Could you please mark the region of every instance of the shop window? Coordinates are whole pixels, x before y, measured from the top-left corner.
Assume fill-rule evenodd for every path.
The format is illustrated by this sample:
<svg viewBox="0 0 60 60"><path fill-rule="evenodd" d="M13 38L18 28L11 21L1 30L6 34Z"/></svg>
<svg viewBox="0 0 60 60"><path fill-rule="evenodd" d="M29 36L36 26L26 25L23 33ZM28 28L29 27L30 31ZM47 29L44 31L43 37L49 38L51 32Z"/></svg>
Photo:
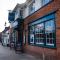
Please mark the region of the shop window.
<svg viewBox="0 0 60 60"><path fill-rule="evenodd" d="M30 29L30 43L32 44L33 43L34 45L34 26L31 26Z"/></svg>
<svg viewBox="0 0 60 60"><path fill-rule="evenodd" d="M44 41L44 24L42 22L41 24L37 24L35 27L35 36L36 44L44 44L43 39Z"/></svg>
<svg viewBox="0 0 60 60"><path fill-rule="evenodd" d="M54 20L49 20L51 21L47 21L45 24L45 31L46 41L46 45L50 45L54 46L54 39L55 41L54 33L55 35L54 30L55 32Z"/></svg>
<svg viewBox="0 0 60 60"><path fill-rule="evenodd" d="M55 39L56 41L55 36L56 38L55 33L56 35L55 30L55 17L54 19L55 15L56 14L51 14L47 15L41 19L40 17L40 19L35 21L35 22L29 24L29 43L33 45L35 45L47 47L55 47L56 46L55 41ZM45 18L46 18L46 19L45 20ZM37 23L37 21L38 21L38 22Z"/></svg>

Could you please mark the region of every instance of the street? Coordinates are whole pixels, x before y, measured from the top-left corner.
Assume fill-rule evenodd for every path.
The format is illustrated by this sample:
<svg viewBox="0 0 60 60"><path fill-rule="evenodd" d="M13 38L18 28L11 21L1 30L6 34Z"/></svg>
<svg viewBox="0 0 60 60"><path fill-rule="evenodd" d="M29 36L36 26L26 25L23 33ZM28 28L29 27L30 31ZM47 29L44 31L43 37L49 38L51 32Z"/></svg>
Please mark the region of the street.
<svg viewBox="0 0 60 60"><path fill-rule="evenodd" d="M7 47L5 47L0 44L0 60L39 60L34 57L30 55L26 54L21 54L23 53L19 54L16 54L14 50Z"/></svg>

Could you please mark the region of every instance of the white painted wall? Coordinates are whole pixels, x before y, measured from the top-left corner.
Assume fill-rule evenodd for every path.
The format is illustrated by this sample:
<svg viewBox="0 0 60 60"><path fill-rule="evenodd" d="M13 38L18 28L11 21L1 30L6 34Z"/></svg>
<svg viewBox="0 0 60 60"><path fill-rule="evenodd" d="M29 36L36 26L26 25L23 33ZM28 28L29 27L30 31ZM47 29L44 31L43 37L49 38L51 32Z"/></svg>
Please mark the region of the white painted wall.
<svg viewBox="0 0 60 60"><path fill-rule="evenodd" d="M39 9L42 5L42 0L35 0L35 5L34 3L35 7L35 11Z"/></svg>
<svg viewBox="0 0 60 60"><path fill-rule="evenodd" d="M15 20L19 17L20 13L20 9L19 7L16 11L15 16Z"/></svg>
<svg viewBox="0 0 60 60"><path fill-rule="evenodd" d="M29 5L33 2L30 2L26 4L27 6L23 11L23 18L27 17L29 14ZM41 9L42 4L41 1L43 0L35 0L35 3L33 4L35 7L35 11L37 11L40 7Z"/></svg>
<svg viewBox="0 0 60 60"><path fill-rule="evenodd" d="M28 5L25 9L24 7L23 14L23 18L24 18L28 16L28 9L29 11Z"/></svg>
<svg viewBox="0 0 60 60"><path fill-rule="evenodd" d="M29 5L33 2L31 1L26 3L27 6L25 7L23 7L23 18L26 18L29 14ZM39 9L40 7L41 9L42 4L42 0L35 0L35 3L33 4L35 7L35 11ZM20 9L22 8L18 7L16 10L17 13L15 15L15 21L20 15Z"/></svg>

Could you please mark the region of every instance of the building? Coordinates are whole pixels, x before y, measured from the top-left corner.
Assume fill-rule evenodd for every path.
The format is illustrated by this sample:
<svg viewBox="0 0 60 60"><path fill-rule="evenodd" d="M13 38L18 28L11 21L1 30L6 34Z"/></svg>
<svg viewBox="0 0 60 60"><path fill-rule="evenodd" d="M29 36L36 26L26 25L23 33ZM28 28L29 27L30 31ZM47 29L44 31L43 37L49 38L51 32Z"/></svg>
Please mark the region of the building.
<svg viewBox="0 0 60 60"><path fill-rule="evenodd" d="M9 46L10 43L9 38L9 27L5 27L4 31L2 31L2 45L5 46Z"/></svg>
<svg viewBox="0 0 60 60"><path fill-rule="evenodd" d="M60 1L58 0L27 0L26 3L21 5L21 3L18 8L18 6L14 7L17 9L14 11L19 11L21 12L17 12L16 15L20 14L24 20L23 23L24 21L24 26L22 26L23 29L21 29L21 27L19 24L20 27L18 27L19 30L18 35L19 33L18 37L19 36L18 40L21 42L24 42L22 44L24 52L25 52L40 58L44 60L59 60L60 58L60 20L59 22L60 18L59 19L60 15ZM20 35L19 32L22 32ZM18 16L18 17L20 17L20 15ZM19 37L22 36L23 35L23 37ZM16 17L17 17L17 16L14 16ZM20 41L21 40L23 41Z"/></svg>
<svg viewBox="0 0 60 60"><path fill-rule="evenodd" d="M0 31L0 44L2 41L2 33Z"/></svg>
<svg viewBox="0 0 60 60"><path fill-rule="evenodd" d="M21 14L22 9L20 7L24 6L25 5L21 5L17 4L13 11L9 11L9 19L8 17L10 24L10 43L11 43L10 45L12 46L11 44L12 44L12 42L14 46L12 47L15 48L16 50L17 47L19 48L22 47L22 43L23 31L23 27L22 29L23 25L23 19L21 15L22 13ZM18 47L17 45L18 45L20 46ZM21 36L21 34L22 34L22 35ZM19 35L20 35L20 36L19 37ZM20 41L21 41L21 42L20 43ZM22 49L23 48L21 48L21 49Z"/></svg>

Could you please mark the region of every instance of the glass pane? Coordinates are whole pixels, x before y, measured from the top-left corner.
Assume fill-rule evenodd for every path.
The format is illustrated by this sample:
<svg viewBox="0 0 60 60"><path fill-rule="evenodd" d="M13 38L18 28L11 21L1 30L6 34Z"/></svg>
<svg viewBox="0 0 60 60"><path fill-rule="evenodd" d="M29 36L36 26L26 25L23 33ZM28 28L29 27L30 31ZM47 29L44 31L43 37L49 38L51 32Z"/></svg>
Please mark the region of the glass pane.
<svg viewBox="0 0 60 60"><path fill-rule="evenodd" d="M45 33L50 33L54 32L55 28L54 23L54 21L52 20L45 23Z"/></svg>
<svg viewBox="0 0 60 60"><path fill-rule="evenodd" d="M34 43L34 26L30 26L30 43Z"/></svg>
<svg viewBox="0 0 60 60"><path fill-rule="evenodd" d="M43 0L43 5L44 5L50 2L52 0Z"/></svg>
<svg viewBox="0 0 60 60"><path fill-rule="evenodd" d="M54 30L55 32L54 20L49 20L51 21L47 21L45 24L45 31L46 41L46 45L50 45L55 43L53 43L54 37Z"/></svg>
<svg viewBox="0 0 60 60"><path fill-rule="evenodd" d="M30 34L30 43L34 43L34 34Z"/></svg>
<svg viewBox="0 0 60 60"><path fill-rule="evenodd" d="M44 36L44 24L42 23L40 24L35 25L35 36L36 44L43 44Z"/></svg>
<svg viewBox="0 0 60 60"><path fill-rule="evenodd" d="M35 3L31 3L29 6L29 14L33 13L35 10L35 8L33 4Z"/></svg>

